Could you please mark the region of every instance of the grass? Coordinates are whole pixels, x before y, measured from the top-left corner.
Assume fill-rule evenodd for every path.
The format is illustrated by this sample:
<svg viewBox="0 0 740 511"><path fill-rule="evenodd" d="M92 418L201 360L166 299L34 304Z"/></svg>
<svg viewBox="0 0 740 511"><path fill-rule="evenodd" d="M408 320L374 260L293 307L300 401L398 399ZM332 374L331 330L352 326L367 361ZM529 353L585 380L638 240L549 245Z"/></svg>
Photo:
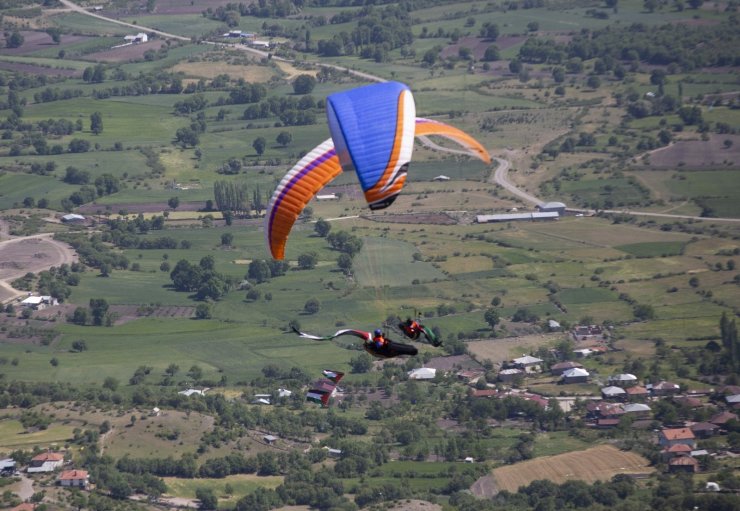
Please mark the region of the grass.
<svg viewBox="0 0 740 511"><path fill-rule="evenodd" d="M31 449L36 446L43 447L48 447L52 444L62 444L73 437L73 430L76 426L57 424L51 424L46 430L30 431L26 431L18 420L5 418L7 419L0 420L0 452L4 451L8 452L19 449Z"/></svg>
<svg viewBox="0 0 740 511"><path fill-rule="evenodd" d="M259 488L274 489L283 483L284 478L280 476L260 476L245 474L239 474L217 479L186 479L170 477L164 478L167 489L167 495L177 497L195 499L196 489L205 488L212 489L219 498L220 504L227 502L235 502L246 495L250 494ZM228 484L233 491L227 495L226 490Z"/></svg>
<svg viewBox="0 0 740 511"><path fill-rule="evenodd" d="M644 242L640 243L637 243L621 245L614 247L637 257L655 257L679 255L683 253L684 248L686 244L682 242Z"/></svg>
<svg viewBox="0 0 740 511"><path fill-rule="evenodd" d="M19 204L27 197L32 197L37 201L43 198L47 199L53 207L58 205L62 198L68 197L72 192L77 191L78 187L65 184L51 176L43 176L21 173L0 173L0 209L4 210L12 208Z"/></svg>
<svg viewBox="0 0 740 511"><path fill-rule="evenodd" d="M427 263L412 260L415 249L413 245L400 241L381 238L364 238L362 251L356 256L354 266L355 277L359 285L382 289L385 286L407 285L416 280L425 281L436 279L445 279L444 275Z"/></svg>

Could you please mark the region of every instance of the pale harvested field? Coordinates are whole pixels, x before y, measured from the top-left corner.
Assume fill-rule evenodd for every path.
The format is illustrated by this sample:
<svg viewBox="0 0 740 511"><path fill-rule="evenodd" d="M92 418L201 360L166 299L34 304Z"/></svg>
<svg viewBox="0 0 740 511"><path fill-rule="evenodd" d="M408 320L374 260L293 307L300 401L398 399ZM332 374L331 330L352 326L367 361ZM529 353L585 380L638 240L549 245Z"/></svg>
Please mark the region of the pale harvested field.
<svg viewBox="0 0 740 511"><path fill-rule="evenodd" d="M529 485L533 480L546 479L560 485L569 480L581 480L592 483L598 480L608 480L618 474L638 474L650 473L654 471L647 460L641 456L632 452L621 451L610 445L601 445L589 449L547 457L539 458L495 469L492 473L494 482L497 490L507 490L515 493L519 487Z"/></svg>
<svg viewBox="0 0 740 511"><path fill-rule="evenodd" d="M174 73L181 72L190 78L197 78L212 79L221 74L226 74L233 79L243 78L246 82L255 83L268 82L276 73L271 67L255 65L233 65L221 62L181 62L170 69Z"/></svg>
<svg viewBox="0 0 740 511"><path fill-rule="evenodd" d="M468 350L476 360L481 361L488 359L495 363L509 360L526 354L540 346L551 344L563 338L564 334L560 333L553 333L549 334L538 334L506 338L467 342Z"/></svg>
<svg viewBox="0 0 740 511"><path fill-rule="evenodd" d="M319 70L307 70L299 69L287 62L281 61L273 61L278 67L286 76L287 79L290 80L302 74L310 75L315 77Z"/></svg>

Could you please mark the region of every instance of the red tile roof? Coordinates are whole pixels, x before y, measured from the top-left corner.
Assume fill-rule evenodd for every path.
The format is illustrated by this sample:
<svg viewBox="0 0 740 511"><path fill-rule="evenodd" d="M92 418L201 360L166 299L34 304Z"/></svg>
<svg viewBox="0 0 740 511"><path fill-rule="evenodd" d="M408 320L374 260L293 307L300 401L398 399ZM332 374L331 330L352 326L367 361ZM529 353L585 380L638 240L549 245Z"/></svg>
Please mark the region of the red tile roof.
<svg viewBox="0 0 740 511"><path fill-rule="evenodd" d="M626 387L624 388L625 392L629 395L647 395L648 393L647 389L645 387L637 385L638 386Z"/></svg>
<svg viewBox="0 0 740 511"><path fill-rule="evenodd" d="M691 452L692 448L689 446L685 444L675 444L663 450L663 452L670 453L672 453Z"/></svg>
<svg viewBox="0 0 740 511"><path fill-rule="evenodd" d="M42 462L53 461L63 461L64 457L62 453L56 453L48 452L46 453L42 453L32 458L32 461L38 461Z"/></svg>
<svg viewBox="0 0 740 511"><path fill-rule="evenodd" d="M59 475L59 480L83 480L88 478L88 472L84 470L78 470L74 469L72 470L64 471Z"/></svg>
<svg viewBox="0 0 740 511"><path fill-rule="evenodd" d="M471 391L471 396L474 397L492 397L497 395L498 391L495 389L475 389Z"/></svg>
<svg viewBox="0 0 740 511"><path fill-rule="evenodd" d="M737 420L737 415L733 413L728 411L724 411L710 418L708 422L718 425L723 425L730 420Z"/></svg>
<svg viewBox="0 0 740 511"><path fill-rule="evenodd" d="M696 438L690 428L676 428L674 429L665 429L660 432L667 440L674 440L691 439Z"/></svg>
<svg viewBox="0 0 740 511"><path fill-rule="evenodd" d="M670 465L697 465L699 461L690 456L678 456L669 462Z"/></svg>

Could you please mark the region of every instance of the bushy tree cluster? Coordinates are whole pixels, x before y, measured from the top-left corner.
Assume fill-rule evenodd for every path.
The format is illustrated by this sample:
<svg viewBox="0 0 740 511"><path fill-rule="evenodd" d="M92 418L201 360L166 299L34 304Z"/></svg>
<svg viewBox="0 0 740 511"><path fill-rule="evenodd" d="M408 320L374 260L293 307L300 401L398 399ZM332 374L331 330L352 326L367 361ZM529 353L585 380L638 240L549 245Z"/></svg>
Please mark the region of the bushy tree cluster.
<svg viewBox="0 0 740 511"><path fill-rule="evenodd" d="M186 260L180 260L170 274L175 290L182 291L194 292L197 299L202 300L208 299L217 300L223 296L231 289L234 284L233 279L215 271L215 262L213 256L205 256L200 261L198 265L191 264Z"/></svg>

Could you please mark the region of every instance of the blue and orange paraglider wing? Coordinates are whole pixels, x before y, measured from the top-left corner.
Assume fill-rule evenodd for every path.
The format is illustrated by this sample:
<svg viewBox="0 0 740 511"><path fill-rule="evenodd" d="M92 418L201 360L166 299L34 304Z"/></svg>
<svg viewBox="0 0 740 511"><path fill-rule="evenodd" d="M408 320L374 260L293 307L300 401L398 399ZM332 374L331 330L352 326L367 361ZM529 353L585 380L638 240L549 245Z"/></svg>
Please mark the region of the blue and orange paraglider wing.
<svg viewBox="0 0 740 511"><path fill-rule="evenodd" d="M471 136L459 129L441 122L424 118L417 118L415 125L415 136L420 137L420 136L437 135L451 140L461 145L471 154L487 164L491 164L491 157L482 145Z"/></svg>
<svg viewBox="0 0 740 511"><path fill-rule="evenodd" d="M336 177L342 170L331 139L327 139L301 159L286 175L278 185L269 203L265 219L265 233L266 241L273 258L283 260L286 242L293 225L307 204L322 188Z"/></svg>
<svg viewBox="0 0 740 511"><path fill-rule="evenodd" d="M342 167L345 171L352 170L356 172L370 209L381 209L391 204L405 183L407 167L412 155L415 130L415 106L412 94L406 85L396 82L384 82L333 94L327 97L327 114L330 131Z"/></svg>

